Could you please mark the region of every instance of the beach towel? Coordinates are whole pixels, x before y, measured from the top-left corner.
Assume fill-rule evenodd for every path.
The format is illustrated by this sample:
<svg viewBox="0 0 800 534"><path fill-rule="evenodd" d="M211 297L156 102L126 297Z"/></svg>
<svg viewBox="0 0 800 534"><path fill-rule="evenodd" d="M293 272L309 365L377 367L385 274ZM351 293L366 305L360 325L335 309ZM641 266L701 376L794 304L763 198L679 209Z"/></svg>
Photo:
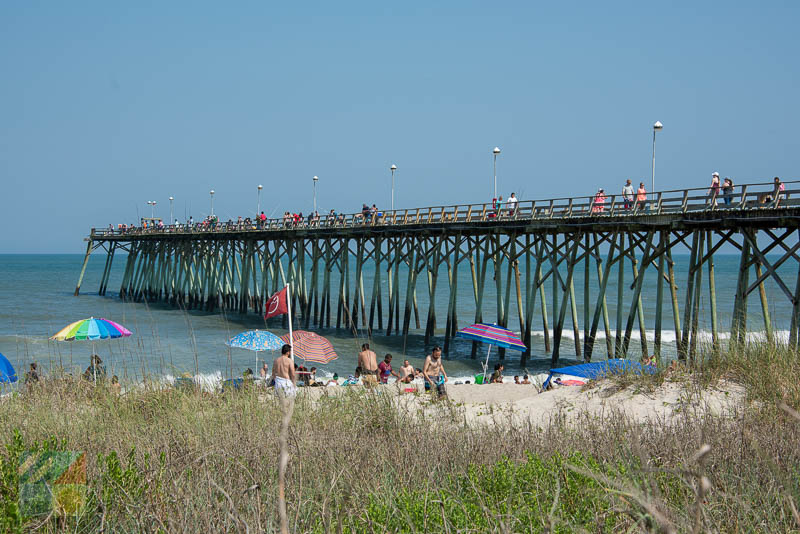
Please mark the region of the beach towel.
<svg viewBox="0 0 800 534"><path fill-rule="evenodd" d="M276 393L280 396L290 397L294 397L297 393L297 389L295 385L289 380L281 377L274 377L275 385L275 389Z"/></svg>

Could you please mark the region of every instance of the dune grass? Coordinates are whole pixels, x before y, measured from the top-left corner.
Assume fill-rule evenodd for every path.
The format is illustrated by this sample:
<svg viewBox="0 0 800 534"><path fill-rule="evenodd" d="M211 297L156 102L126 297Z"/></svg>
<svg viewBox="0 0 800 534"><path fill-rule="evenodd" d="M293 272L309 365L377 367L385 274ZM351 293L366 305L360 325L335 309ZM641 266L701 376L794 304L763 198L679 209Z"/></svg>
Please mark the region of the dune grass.
<svg viewBox="0 0 800 534"><path fill-rule="evenodd" d="M744 384L752 402L723 417L685 411L676 420L641 423L615 413L602 420L587 417L569 425L555 412L547 426L511 425L487 428L465 426L456 406L442 403L440 422L423 421L396 408L391 397L350 390L346 395L297 400L289 435L290 460L286 490L290 532L706 532L800 532L800 517L796 510L800 495L800 423L790 411L800 409L797 354L786 348L757 345L726 354L705 355L696 366L682 369L683 379L706 384L725 378ZM0 432L7 445L0 455L0 528L7 532L277 532L278 433L282 414L280 403L259 389L217 395L144 385L119 397L109 389L58 378L0 402ZM86 451L90 498L80 517L22 517L15 512L14 463L20 451L44 446Z"/></svg>

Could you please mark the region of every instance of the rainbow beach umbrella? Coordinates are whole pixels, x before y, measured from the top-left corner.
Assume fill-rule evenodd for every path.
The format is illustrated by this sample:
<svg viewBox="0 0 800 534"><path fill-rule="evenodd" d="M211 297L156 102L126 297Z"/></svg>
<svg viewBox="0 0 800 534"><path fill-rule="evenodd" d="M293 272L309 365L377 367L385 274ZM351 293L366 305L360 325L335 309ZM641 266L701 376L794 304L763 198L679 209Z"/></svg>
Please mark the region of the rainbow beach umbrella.
<svg viewBox="0 0 800 534"><path fill-rule="evenodd" d="M489 344L486 360L483 366L483 377L485 382L486 373L492 345L502 348L511 349L519 351L524 351L528 349L515 333L503 327L496 324L492 324L476 323L457 332L458 337L464 338Z"/></svg>
<svg viewBox="0 0 800 534"><path fill-rule="evenodd" d="M92 317L90 318L74 322L64 328L49 339L53 340L64 341L110 339L130 336L131 332L121 325L107 319L102 318L96 319Z"/></svg>
<svg viewBox="0 0 800 534"><path fill-rule="evenodd" d="M94 372L94 380L96 384L96 363L94 357L94 342L97 340L108 339L112 339L131 336L131 332L123 326L107 319L90 317L90 318L74 322L64 328L49 339L53 340L62 341L87 340L92 341L92 362L91 366Z"/></svg>
<svg viewBox="0 0 800 534"><path fill-rule="evenodd" d="M304 331L294 331L290 339L290 334L282 335L281 340L288 344L293 344L293 349L294 353L304 360L322 364L326 364L338 358L338 357L331 344L327 339L312 332Z"/></svg>

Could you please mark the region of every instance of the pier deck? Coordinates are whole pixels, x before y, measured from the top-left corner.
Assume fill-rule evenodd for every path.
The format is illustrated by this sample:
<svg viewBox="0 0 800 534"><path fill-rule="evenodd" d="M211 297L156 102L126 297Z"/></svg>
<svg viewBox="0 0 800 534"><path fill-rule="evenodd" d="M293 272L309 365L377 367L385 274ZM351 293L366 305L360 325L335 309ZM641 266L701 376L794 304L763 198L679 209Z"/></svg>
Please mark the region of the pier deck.
<svg viewBox="0 0 800 534"><path fill-rule="evenodd" d="M712 348L721 348L713 257L723 246L739 253L739 274L732 308L729 343L743 343L748 330L748 296L758 290L765 338L775 340L765 282L770 280L792 307L789 343L797 345L800 314L800 184L785 181L785 190L776 196L773 183L738 185L730 195L707 195L707 188L657 192L627 208L621 195L608 196L602 204L591 196L518 202L515 208L482 204L428 207L289 222L278 219L255 222L204 224L122 229L93 229L88 239L87 253L75 293L79 291L90 253L100 247L108 253L98 293L105 295L116 250L128 252L119 296L127 299L169 302L180 307L262 313L265 300L285 284L291 284L300 325L383 331L407 337L413 324L422 329L417 293L419 276L425 281L427 302L435 302L437 290L448 293L443 337L435 305L429 305L424 321L425 343L441 339L446 352L458 328L472 322L494 322L519 331L530 350L534 316L544 333L543 348L555 364L560 356L564 328L570 328L576 355L591 360L600 328L604 334L603 356L619 357L631 354L632 329L639 330L637 353L661 355L665 313L669 313L680 359L697 356L699 315L711 328ZM458 318L459 265L469 264L470 301L475 314ZM688 279L681 287L676 283L674 255L688 252ZM655 302L645 302L641 291L645 283L657 284ZM497 317L483 318L490 297ZM581 303L576 297L575 280L583 282ZM615 318L610 316L607 299L614 299ZM607 294L610 279L618 294ZM487 298L487 279L494 289ZM786 272L797 272L796 279L787 278ZM531 350L522 355L523 366Z"/></svg>

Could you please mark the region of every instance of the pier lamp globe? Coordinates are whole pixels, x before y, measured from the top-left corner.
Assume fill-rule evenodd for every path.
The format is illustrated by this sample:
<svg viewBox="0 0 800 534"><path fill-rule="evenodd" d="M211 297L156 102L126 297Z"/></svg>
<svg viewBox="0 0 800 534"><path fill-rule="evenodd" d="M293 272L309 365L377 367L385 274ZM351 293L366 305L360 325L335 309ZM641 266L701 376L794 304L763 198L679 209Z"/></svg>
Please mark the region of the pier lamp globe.
<svg viewBox="0 0 800 534"><path fill-rule="evenodd" d="M214 197L215 191L212 189L211 191L210 189L211 208L211 213L212 218L214 214L214 205L213 200L214 202Z"/></svg>
<svg viewBox="0 0 800 534"><path fill-rule="evenodd" d="M652 160L652 170L651 193L655 200L655 161L656 139L656 133L663 129L663 125L660 121L656 121L653 125L653 137Z"/></svg>
<svg viewBox="0 0 800 534"><path fill-rule="evenodd" d="M394 196L395 184L394 175L397 168L397 166L393 164L392 164L390 168L391 172L392 182L391 206L391 210L394 211Z"/></svg>
<svg viewBox="0 0 800 534"><path fill-rule="evenodd" d="M497 180L496 165L497 157L501 152L501 150L497 146L492 150L494 162L494 197L496 200L497 196Z"/></svg>

